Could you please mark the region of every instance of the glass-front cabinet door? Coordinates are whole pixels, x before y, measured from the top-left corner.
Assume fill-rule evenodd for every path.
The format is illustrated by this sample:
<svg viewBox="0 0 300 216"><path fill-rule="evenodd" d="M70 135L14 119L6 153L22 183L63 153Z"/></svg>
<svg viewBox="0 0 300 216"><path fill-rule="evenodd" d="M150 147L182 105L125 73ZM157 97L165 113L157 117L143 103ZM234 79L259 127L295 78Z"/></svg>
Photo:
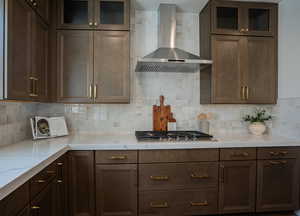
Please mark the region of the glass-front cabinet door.
<svg viewBox="0 0 300 216"><path fill-rule="evenodd" d="M213 2L212 9L213 7L212 14L212 18L213 22L212 28L212 32L218 34L229 34L233 35L237 34L241 34L243 25L242 14L243 10L240 6L239 3L229 2Z"/></svg>
<svg viewBox="0 0 300 216"><path fill-rule="evenodd" d="M246 14L245 28L248 35L265 36L273 36L275 35L276 27L276 20L277 12L276 5L270 6L271 5L265 6L261 5L263 6L253 5L254 6L249 5L249 6L245 8Z"/></svg>
<svg viewBox="0 0 300 216"><path fill-rule="evenodd" d="M129 30L130 26L129 27L130 13L129 9L130 7L130 1L128 0L95 0L94 15L95 13L95 28L103 30Z"/></svg>
<svg viewBox="0 0 300 216"><path fill-rule="evenodd" d="M94 27L93 9L94 5L94 0L57 0L58 4L58 26L59 28L80 29L90 29Z"/></svg>

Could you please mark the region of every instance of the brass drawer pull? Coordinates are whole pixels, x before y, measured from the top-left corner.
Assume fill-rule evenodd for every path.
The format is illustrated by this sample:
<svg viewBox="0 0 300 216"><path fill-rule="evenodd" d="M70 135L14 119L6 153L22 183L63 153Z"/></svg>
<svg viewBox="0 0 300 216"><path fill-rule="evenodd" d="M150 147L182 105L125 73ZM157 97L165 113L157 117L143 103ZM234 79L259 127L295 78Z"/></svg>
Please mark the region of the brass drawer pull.
<svg viewBox="0 0 300 216"><path fill-rule="evenodd" d="M127 156L125 155L122 155L118 156L111 156L110 159L113 160L126 160L127 158Z"/></svg>
<svg viewBox="0 0 300 216"><path fill-rule="evenodd" d="M57 166L63 166L63 163L57 163Z"/></svg>
<svg viewBox="0 0 300 216"><path fill-rule="evenodd" d="M150 176L151 181L152 180L161 181L168 181L169 179L169 177L167 176Z"/></svg>
<svg viewBox="0 0 300 216"><path fill-rule="evenodd" d="M169 206L167 202L159 203L157 203L151 202L150 205L152 208L168 208Z"/></svg>
<svg viewBox="0 0 300 216"><path fill-rule="evenodd" d="M209 175L208 174L200 175L199 175L192 173L191 176L191 178L198 179L208 179L209 177Z"/></svg>
<svg viewBox="0 0 300 216"><path fill-rule="evenodd" d="M57 172L50 170L46 171L47 174L55 174Z"/></svg>
<svg viewBox="0 0 300 216"><path fill-rule="evenodd" d="M270 161L268 162L272 165L282 165L287 164L287 161Z"/></svg>
<svg viewBox="0 0 300 216"><path fill-rule="evenodd" d="M203 201L205 202L190 202L190 205L193 206L208 206L208 204L209 206L208 201Z"/></svg>
<svg viewBox="0 0 300 216"><path fill-rule="evenodd" d="M234 152L230 154L232 155L230 156L235 157L247 157L250 155L248 154L250 153L246 152L239 153Z"/></svg>
<svg viewBox="0 0 300 216"><path fill-rule="evenodd" d="M282 155L283 156L288 154L288 152L286 151L282 151L278 152L270 152L270 155L273 156L277 156Z"/></svg>
<svg viewBox="0 0 300 216"><path fill-rule="evenodd" d="M33 206L30 208L36 210L39 209L41 208L38 206Z"/></svg>
<svg viewBox="0 0 300 216"><path fill-rule="evenodd" d="M63 180L57 180L57 183L63 183Z"/></svg>
<svg viewBox="0 0 300 216"><path fill-rule="evenodd" d="M45 183L47 181L43 180L37 180L36 183Z"/></svg>

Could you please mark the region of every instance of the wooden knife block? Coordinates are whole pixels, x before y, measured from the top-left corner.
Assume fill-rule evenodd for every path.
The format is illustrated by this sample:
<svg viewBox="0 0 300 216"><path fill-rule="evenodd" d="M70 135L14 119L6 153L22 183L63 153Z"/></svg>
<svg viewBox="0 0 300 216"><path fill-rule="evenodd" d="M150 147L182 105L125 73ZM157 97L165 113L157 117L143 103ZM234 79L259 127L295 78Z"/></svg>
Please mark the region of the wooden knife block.
<svg viewBox="0 0 300 216"><path fill-rule="evenodd" d="M168 123L171 116L171 106L169 105L164 105L164 100L165 100L164 96L160 96L160 106L154 105L153 108L153 130L156 131L167 131L168 129Z"/></svg>

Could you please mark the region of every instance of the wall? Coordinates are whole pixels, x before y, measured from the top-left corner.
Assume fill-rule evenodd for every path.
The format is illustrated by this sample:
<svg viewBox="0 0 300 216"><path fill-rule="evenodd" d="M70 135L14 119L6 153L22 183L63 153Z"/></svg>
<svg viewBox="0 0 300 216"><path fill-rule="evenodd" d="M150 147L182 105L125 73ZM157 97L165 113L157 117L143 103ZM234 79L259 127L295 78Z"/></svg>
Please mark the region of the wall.
<svg viewBox="0 0 300 216"><path fill-rule="evenodd" d="M299 26L300 14L299 12L300 8L300 0L285 0L280 2L279 7L279 71L279 98L295 98L300 97L300 87L299 83L300 79L300 74L299 70L300 66L299 58L300 50L299 40L300 36L300 30Z"/></svg>
<svg viewBox="0 0 300 216"><path fill-rule="evenodd" d="M31 131L30 127L29 118L36 113L36 104L32 103L24 103L4 102L0 102L0 145L7 145L15 143L32 137L31 135Z"/></svg>

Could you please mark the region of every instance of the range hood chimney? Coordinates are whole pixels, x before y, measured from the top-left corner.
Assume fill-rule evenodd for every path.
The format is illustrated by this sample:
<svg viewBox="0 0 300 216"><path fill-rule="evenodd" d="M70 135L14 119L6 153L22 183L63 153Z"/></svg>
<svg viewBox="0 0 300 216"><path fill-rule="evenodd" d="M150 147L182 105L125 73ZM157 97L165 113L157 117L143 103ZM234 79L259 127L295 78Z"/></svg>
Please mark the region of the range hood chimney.
<svg viewBox="0 0 300 216"><path fill-rule="evenodd" d="M161 4L159 7L158 24L159 22L158 31L158 49L146 56L138 60L136 68L136 72L197 72L200 65L205 65L212 64L212 61L202 59L198 56L180 49L176 47L176 4Z"/></svg>

